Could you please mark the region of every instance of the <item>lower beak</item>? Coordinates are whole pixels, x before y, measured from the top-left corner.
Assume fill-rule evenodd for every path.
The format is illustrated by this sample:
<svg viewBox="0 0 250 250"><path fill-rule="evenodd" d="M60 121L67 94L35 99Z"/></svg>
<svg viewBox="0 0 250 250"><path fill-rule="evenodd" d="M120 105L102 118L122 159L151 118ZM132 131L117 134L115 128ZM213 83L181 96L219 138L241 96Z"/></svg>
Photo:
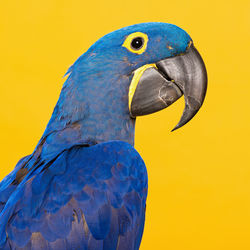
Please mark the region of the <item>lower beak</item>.
<svg viewBox="0 0 250 250"><path fill-rule="evenodd" d="M182 116L179 122L172 131L181 127L191 120L202 106L205 97L207 86L207 75L204 63L199 53L193 45L191 45L184 54L162 60L154 64L146 65L136 70L131 83L129 93L129 103L130 115L133 117L150 114L156 112L169 106L183 95L185 99L185 108Z"/></svg>

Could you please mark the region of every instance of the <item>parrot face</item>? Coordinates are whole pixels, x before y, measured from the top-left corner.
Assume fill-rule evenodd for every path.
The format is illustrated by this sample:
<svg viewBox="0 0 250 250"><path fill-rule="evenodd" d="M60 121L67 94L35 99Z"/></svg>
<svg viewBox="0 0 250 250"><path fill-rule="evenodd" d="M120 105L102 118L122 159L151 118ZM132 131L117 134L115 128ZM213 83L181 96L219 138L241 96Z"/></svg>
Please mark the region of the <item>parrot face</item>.
<svg viewBox="0 0 250 250"><path fill-rule="evenodd" d="M98 40L86 53L90 59L90 64L95 65L95 72L102 74L108 74L108 72L113 72L106 90L117 87L117 79L129 79L123 82L125 89L129 93L122 93L128 96L126 107L131 118L156 112L169 106L184 94L185 102L185 108L181 120L174 129L181 127L190 120L199 110L204 100L207 86L207 76L205 66L201 57L195 48L189 35L183 30L174 25L163 23L145 23L127 27L111 33Z"/></svg>
<svg viewBox="0 0 250 250"><path fill-rule="evenodd" d="M43 149L44 154L56 152L60 149L58 141L68 147L76 143L86 143L90 145L112 140L125 141L134 146L135 117L150 114L167 107L184 95L186 106L182 117L175 129L180 127L186 123L197 113L203 102L206 93L207 79L205 66L189 35L183 30L174 25L156 22L139 24L120 29L104 36L95 43L81 56L75 62L68 71L69 75L63 87L58 101L43 136L48 142Z"/></svg>

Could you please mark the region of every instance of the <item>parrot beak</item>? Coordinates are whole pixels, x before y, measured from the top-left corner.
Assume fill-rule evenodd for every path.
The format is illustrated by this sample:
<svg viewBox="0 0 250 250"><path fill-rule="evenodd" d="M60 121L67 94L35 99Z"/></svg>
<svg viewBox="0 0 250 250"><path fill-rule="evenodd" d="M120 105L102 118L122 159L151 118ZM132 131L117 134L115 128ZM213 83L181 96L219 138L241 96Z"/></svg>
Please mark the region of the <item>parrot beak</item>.
<svg viewBox="0 0 250 250"><path fill-rule="evenodd" d="M199 53L191 43L185 53L180 55L162 60L154 64L145 65L135 71L130 85L129 94L129 108L131 117L146 115L156 112L169 106L183 95L185 100L185 109L179 122L172 131L176 130L184 125L192 119L198 111L202 105L205 97L207 86L207 75L204 63Z"/></svg>

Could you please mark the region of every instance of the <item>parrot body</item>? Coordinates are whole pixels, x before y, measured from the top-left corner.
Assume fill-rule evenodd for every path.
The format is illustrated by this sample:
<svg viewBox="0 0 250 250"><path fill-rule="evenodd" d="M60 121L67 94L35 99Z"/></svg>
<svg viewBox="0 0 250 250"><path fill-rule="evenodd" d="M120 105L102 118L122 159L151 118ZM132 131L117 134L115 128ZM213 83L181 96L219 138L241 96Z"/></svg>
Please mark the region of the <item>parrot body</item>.
<svg viewBox="0 0 250 250"><path fill-rule="evenodd" d="M44 133L32 154L20 160L13 171L0 182L0 249L30 249L34 250L43 249L61 250L66 249L101 250L139 250L144 226L147 190L147 173L143 160L134 148L135 117L155 112L168 106L184 94L186 104L184 113L177 127L182 126L194 116L202 104L205 95L206 85L205 69L201 58L193 46L192 41L187 33L174 25L163 23L146 23L127 27L111 33L100 39L72 65L67 74L69 75L63 87L58 101Z"/></svg>
<svg viewBox="0 0 250 250"><path fill-rule="evenodd" d="M147 175L145 166L142 159L129 143L118 141L110 141L90 147L83 145L76 145L64 151L51 161L39 165L31 174L27 175L12 194L12 201L6 204L1 216L1 223L10 221L1 233L2 249L105 249L138 249L143 231L147 190ZM1 224L1 230L5 227Z"/></svg>

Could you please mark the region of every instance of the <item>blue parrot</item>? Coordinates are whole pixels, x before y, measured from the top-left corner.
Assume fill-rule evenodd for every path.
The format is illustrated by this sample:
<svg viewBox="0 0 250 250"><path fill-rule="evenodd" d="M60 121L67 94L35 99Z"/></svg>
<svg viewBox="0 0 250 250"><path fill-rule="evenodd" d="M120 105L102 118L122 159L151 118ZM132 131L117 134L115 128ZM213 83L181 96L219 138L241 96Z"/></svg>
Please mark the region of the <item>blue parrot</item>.
<svg viewBox="0 0 250 250"><path fill-rule="evenodd" d="M144 227L147 191L147 172L144 162L134 147L134 134L136 117L153 113L169 106L183 95L185 99L185 108L181 119L175 130L191 120L200 108L205 97L207 82L206 70L202 58L194 46L191 38L184 30L172 24L153 22L129 26L105 35L90 47L87 52L80 56L67 72L68 77L64 84L58 101L45 131L32 154L21 159L11 173L3 179L0 185L0 249L56 249L113 250L134 250L139 249Z"/></svg>

